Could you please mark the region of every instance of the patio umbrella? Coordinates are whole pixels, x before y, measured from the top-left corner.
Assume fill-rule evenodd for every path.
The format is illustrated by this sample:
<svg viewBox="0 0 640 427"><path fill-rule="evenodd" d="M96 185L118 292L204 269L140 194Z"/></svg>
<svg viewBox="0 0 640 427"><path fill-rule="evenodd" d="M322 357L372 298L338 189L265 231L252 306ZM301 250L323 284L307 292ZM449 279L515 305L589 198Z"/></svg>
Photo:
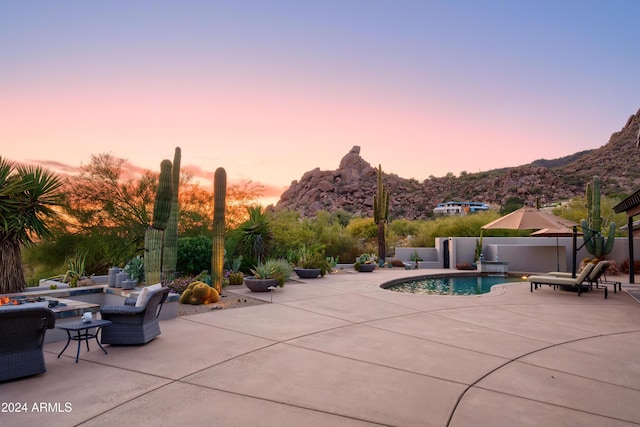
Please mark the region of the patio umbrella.
<svg viewBox="0 0 640 427"><path fill-rule="evenodd" d="M539 230L530 235L538 237L542 236L549 237L556 237L556 249L557 267L557 271L559 271L559 244L558 237L572 237L574 234L573 227L564 227L562 228L547 228ZM584 233L578 232L575 234L579 235Z"/></svg>
<svg viewBox="0 0 640 427"><path fill-rule="evenodd" d="M561 218L549 213L530 207L526 206L487 224L482 227L484 229L504 229L527 230L556 229L569 228L579 225L572 221Z"/></svg>
<svg viewBox="0 0 640 427"><path fill-rule="evenodd" d="M579 225L574 222L537 209L532 207L525 206L483 226L482 229L502 229L525 230L550 230L549 233L566 231L568 236L573 236L573 228ZM545 234L549 237L553 234ZM557 260L558 258L558 249L557 251Z"/></svg>

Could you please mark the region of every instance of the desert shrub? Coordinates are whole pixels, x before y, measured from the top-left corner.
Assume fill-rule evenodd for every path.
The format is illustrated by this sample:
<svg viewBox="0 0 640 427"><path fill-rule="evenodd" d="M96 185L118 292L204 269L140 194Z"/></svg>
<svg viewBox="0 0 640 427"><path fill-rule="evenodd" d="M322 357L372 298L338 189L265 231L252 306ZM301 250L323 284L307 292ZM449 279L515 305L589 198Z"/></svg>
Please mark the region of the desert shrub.
<svg viewBox="0 0 640 427"><path fill-rule="evenodd" d="M392 266L395 267L400 267L404 268L405 266L403 262L404 261L398 260L392 260L391 263Z"/></svg>
<svg viewBox="0 0 640 427"><path fill-rule="evenodd" d="M212 248L212 242L211 238L204 236L186 237L178 239L178 250L177 265L176 270L184 274L190 274L194 275L199 273L204 270L210 270L211 266Z"/></svg>
<svg viewBox="0 0 640 427"><path fill-rule="evenodd" d="M398 219L390 222L388 226L389 231L394 234L400 237L405 237L410 235L414 235L418 232L420 225L423 221L417 220Z"/></svg>
<svg viewBox="0 0 640 427"><path fill-rule="evenodd" d="M195 280L193 275L189 275L174 279L166 286L172 291L181 295L187 287Z"/></svg>
<svg viewBox="0 0 640 427"><path fill-rule="evenodd" d="M343 260L351 260L364 251L357 238L351 235L343 224L348 216L344 214L336 215L323 211L318 211L314 218L301 218L299 212L280 211L273 214L271 221L271 227L273 236L272 249L270 257L275 258L287 258L291 252L303 246L311 247L324 252L325 256ZM248 271L243 268L244 273Z"/></svg>
<svg viewBox="0 0 640 427"><path fill-rule="evenodd" d="M351 219L346 228L349 235L356 238L369 239L377 237L377 231L378 229L375 223L373 218L364 218L359 217Z"/></svg>
<svg viewBox="0 0 640 427"><path fill-rule="evenodd" d="M285 257L291 252L302 246L309 246L317 241L315 232L310 227L311 219L300 219L300 213L291 211L283 211L274 214L270 223L273 239L273 244L270 256L275 257Z"/></svg>
<svg viewBox="0 0 640 427"><path fill-rule="evenodd" d="M606 271L606 274L612 275L616 275L619 274L620 270L618 265L616 261L612 260L607 260L609 261L609 265Z"/></svg>
<svg viewBox="0 0 640 427"><path fill-rule="evenodd" d="M621 262L619 268L621 272L625 273L629 273L629 267L630 269L629 260L628 258ZM636 260L634 260L634 273L640 273L640 261Z"/></svg>
<svg viewBox="0 0 640 427"><path fill-rule="evenodd" d="M475 269L472 264L465 262L461 263L456 264L456 269L461 270L473 270Z"/></svg>

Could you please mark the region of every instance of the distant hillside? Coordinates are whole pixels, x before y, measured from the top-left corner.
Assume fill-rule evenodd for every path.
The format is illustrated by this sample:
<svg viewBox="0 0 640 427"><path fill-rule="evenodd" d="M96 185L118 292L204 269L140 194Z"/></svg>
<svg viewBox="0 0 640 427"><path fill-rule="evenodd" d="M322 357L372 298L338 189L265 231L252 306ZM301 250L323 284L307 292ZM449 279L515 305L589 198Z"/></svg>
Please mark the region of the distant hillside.
<svg viewBox="0 0 640 427"><path fill-rule="evenodd" d="M636 138L640 125L640 110L631 116L621 131L613 133L608 143L600 148L581 152L555 160L536 160L531 164L476 173L462 173L460 177L449 177L431 178L420 182L414 179L406 179L393 174L384 174L384 182L390 192L390 217L413 219L429 217L437 204L449 200L482 201L498 207L511 197L519 197L533 205L537 197L542 203L551 204L584 194L586 184L595 174L602 178L602 194L609 196L626 196L640 186L640 150L636 146ZM298 211L304 216L312 216L319 210L335 211L341 209L359 215L372 216L377 170L360 156L360 147L355 146L342 159L337 169L332 171L322 171L318 168L307 172L284 192L274 209L285 209Z"/></svg>
<svg viewBox="0 0 640 427"><path fill-rule="evenodd" d="M536 166L548 168L558 168L563 167L573 162L578 160L587 154L594 150L586 150L577 153L556 159L551 160L543 159L536 160L530 164L533 166Z"/></svg>

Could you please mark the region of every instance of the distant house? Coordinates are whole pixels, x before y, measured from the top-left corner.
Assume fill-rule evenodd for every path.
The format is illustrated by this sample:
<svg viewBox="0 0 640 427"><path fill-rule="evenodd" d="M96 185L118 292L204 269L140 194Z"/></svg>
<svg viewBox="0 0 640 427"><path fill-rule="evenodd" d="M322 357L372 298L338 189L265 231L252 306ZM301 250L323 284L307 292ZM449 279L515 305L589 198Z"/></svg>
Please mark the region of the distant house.
<svg viewBox="0 0 640 427"><path fill-rule="evenodd" d="M480 202L468 202L448 201L450 202L441 203L433 210L434 214L439 215L462 215L470 213L485 211L489 211L489 207L487 204Z"/></svg>

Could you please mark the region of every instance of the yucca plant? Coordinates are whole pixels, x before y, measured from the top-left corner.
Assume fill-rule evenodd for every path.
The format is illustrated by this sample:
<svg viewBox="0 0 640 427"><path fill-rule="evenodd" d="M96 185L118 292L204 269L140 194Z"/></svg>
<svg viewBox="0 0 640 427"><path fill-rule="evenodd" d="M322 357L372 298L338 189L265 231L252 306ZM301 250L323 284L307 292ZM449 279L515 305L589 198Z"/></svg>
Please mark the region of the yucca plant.
<svg viewBox="0 0 640 427"><path fill-rule="evenodd" d="M50 171L38 166L22 166L0 156L0 224L0 293L14 293L22 291L26 286L22 261L21 247L33 244L36 240L51 236L51 230L48 224L50 220L56 218L58 214L53 208L62 204L63 200L63 195L60 190L63 183L62 179Z"/></svg>
<svg viewBox="0 0 640 427"><path fill-rule="evenodd" d="M249 219L239 226L235 233L239 234L239 248L244 257L252 263L262 263L268 255L271 249L273 238L269 218L259 205L247 208Z"/></svg>

